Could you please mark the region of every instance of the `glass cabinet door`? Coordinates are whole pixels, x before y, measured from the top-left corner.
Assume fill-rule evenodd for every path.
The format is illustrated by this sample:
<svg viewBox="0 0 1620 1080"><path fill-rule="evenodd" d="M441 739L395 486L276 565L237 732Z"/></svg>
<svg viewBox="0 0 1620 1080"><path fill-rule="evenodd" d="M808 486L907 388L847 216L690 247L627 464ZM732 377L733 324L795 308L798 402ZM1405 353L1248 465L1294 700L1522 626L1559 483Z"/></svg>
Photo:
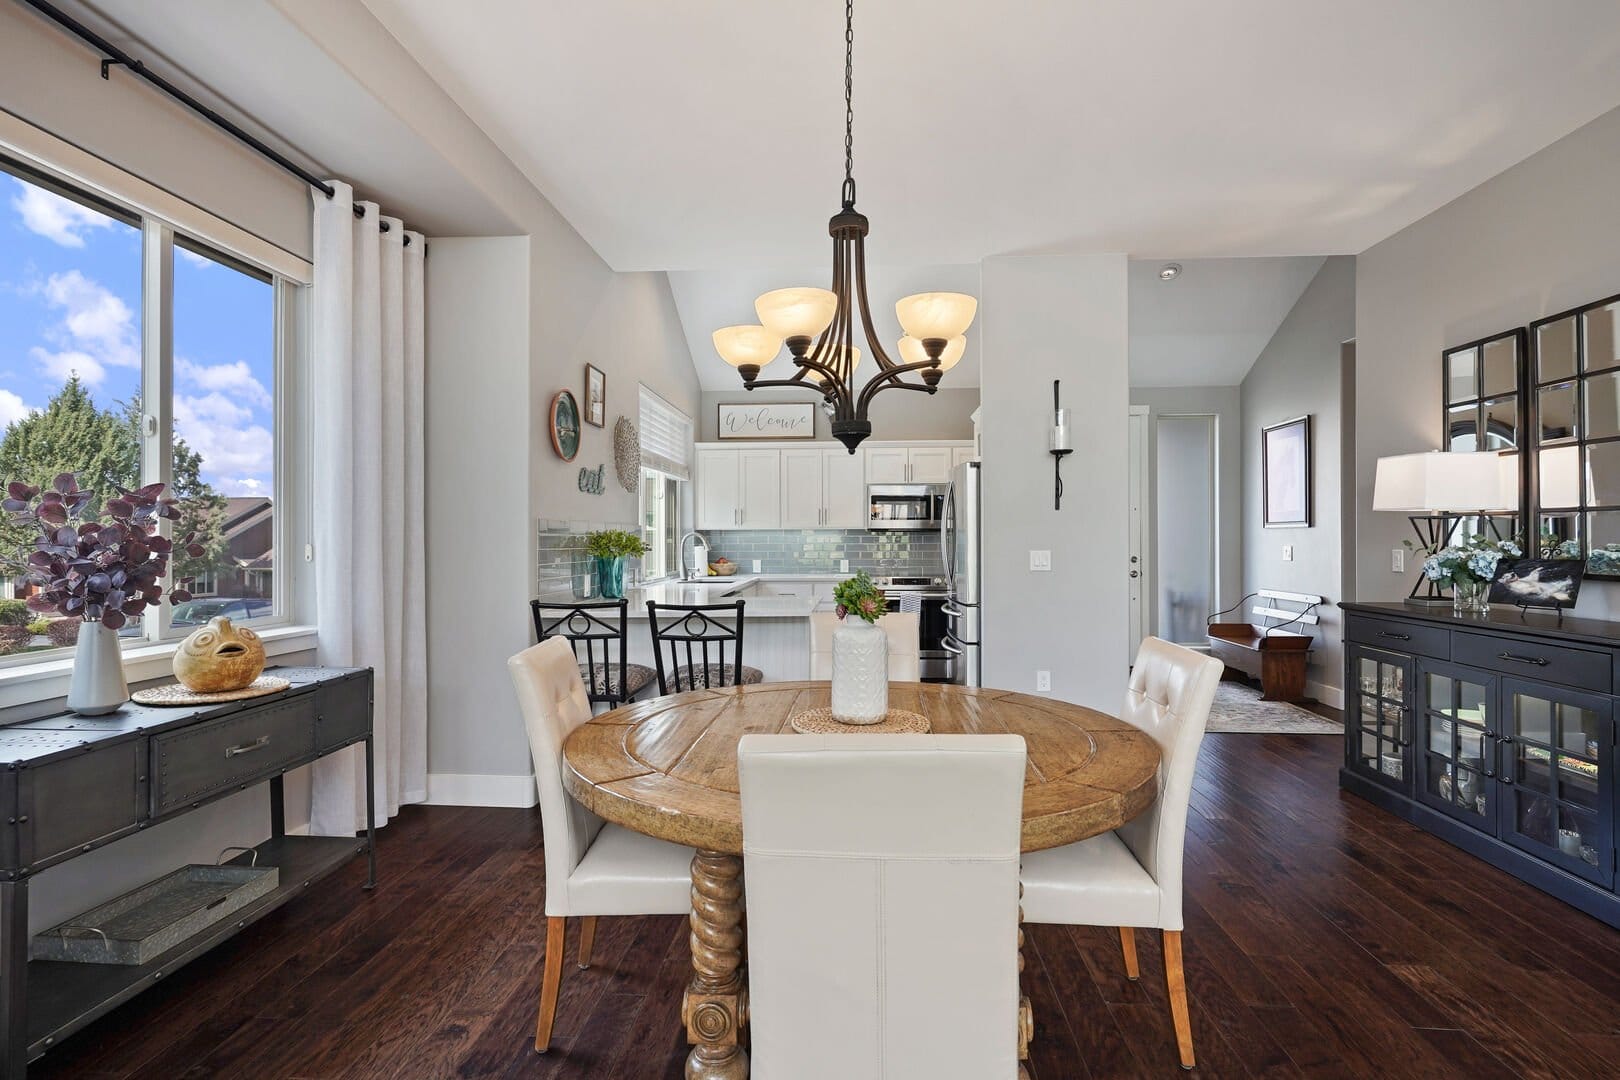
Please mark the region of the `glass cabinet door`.
<svg viewBox="0 0 1620 1080"><path fill-rule="evenodd" d="M1349 768L1384 785L1403 791L1409 790L1407 748L1411 739L1409 684L1412 671L1412 658L1405 656L1352 645L1349 651L1351 690L1346 712Z"/></svg>
<svg viewBox="0 0 1620 1080"><path fill-rule="evenodd" d="M1607 698L1513 679L1502 679L1502 704L1506 714L1501 741L1501 800L1499 836L1572 873L1608 886L1613 880L1613 839L1611 833L1614 738L1611 705Z"/></svg>
<svg viewBox="0 0 1620 1080"><path fill-rule="evenodd" d="M1496 737L1497 679L1495 675L1444 663L1425 660L1419 662L1419 735L1415 757L1415 780L1420 800L1489 833L1496 833L1497 806L1496 775L1497 754Z"/></svg>

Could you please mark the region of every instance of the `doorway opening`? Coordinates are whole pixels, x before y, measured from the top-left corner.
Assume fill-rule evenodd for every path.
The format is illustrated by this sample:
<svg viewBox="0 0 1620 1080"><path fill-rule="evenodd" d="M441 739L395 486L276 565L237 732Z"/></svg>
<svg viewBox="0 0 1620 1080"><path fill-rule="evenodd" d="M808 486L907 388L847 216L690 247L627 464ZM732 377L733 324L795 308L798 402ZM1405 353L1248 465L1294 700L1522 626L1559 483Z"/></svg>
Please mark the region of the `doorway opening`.
<svg viewBox="0 0 1620 1080"><path fill-rule="evenodd" d="M1216 608L1217 526L1217 418L1213 415L1158 415L1153 425L1154 448L1155 551L1157 624L1159 636L1179 645L1207 648L1206 618Z"/></svg>

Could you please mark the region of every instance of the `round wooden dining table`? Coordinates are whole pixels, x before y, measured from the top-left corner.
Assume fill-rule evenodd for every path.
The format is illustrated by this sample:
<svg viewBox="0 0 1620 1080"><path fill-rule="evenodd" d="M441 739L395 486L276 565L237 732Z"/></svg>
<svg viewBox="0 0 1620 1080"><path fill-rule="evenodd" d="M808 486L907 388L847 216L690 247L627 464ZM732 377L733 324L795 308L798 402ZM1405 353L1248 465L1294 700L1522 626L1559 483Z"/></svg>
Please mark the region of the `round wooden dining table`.
<svg viewBox="0 0 1620 1080"><path fill-rule="evenodd" d="M693 973L685 993L681 1014L692 1047L685 1072L689 1080L743 1080L749 1073L741 1035L748 1016L743 947L742 819L737 771L737 743L744 734L790 732L793 715L830 704L830 683L793 681L696 691L633 703L593 718L570 734L563 745L565 787L575 799L607 821L650 836L693 847L691 933ZM1083 706L1016 692L941 684L891 683L890 707L927 716L933 734L1018 734L1025 738L1028 756L1023 804L1022 850L1027 852L1068 844L1115 829L1147 809L1156 798L1160 750L1151 737L1119 719ZM1020 1003L1019 1057L1025 1057L1033 1023L1026 998Z"/></svg>

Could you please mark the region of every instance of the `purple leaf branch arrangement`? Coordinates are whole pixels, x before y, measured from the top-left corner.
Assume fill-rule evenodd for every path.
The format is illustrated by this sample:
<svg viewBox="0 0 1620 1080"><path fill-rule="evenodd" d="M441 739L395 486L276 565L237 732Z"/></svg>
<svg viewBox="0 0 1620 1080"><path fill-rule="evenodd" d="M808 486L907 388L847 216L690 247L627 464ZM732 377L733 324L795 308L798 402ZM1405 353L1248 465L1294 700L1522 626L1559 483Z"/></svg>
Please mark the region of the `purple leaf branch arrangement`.
<svg viewBox="0 0 1620 1080"><path fill-rule="evenodd" d="M16 525L36 525L39 534L26 554L27 579L40 590L26 601L31 611L81 618L116 630L164 598L160 581L167 573L176 542L158 534L159 520L178 520L182 514L177 499L163 497L164 483L153 483L134 490L116 488L117 494L106 499L98 514L89 511L96 493L79 488L75 474L62 472L46 490L20 482L10 482L0 506ZM194 558L206 553L190 534L177 545ZM188 591L175 586L167 595L173 604L191 599Z"/></svg>

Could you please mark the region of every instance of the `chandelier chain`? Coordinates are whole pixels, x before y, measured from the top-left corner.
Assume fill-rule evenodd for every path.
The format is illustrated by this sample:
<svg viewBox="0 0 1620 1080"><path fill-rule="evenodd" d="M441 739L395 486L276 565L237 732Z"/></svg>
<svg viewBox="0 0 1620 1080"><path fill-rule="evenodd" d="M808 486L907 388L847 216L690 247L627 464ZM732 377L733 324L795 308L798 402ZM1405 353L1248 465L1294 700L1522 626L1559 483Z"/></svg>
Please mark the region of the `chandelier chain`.
<svg viewBox="0 0 1620 1080"><path fill-rule="evenodd" d="M846 105L845 160L846 175L843 186L843 202L846 209L852 209L855 202L855 183L853 177L853 113L852 100L853 78L853 0L846 0L846 60L844 85Z"/></svg>

